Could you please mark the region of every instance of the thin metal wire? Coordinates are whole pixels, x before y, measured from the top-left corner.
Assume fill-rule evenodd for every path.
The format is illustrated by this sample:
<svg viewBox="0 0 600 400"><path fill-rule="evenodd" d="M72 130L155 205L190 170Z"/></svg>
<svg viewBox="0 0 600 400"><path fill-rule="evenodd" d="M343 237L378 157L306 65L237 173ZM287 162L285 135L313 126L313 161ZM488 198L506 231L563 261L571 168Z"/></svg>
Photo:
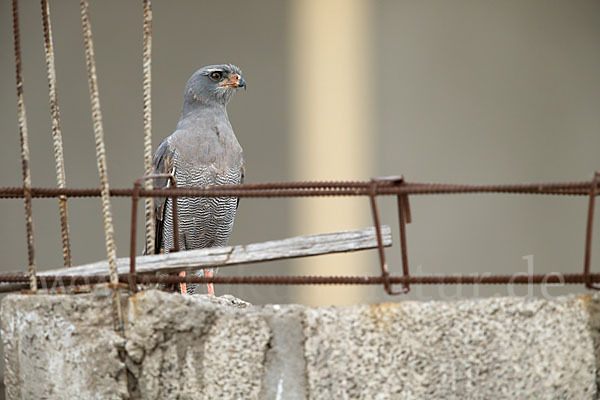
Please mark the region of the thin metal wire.
<svg viewBox="0 0 600 400"><path fill-rule="evenodd" d="M28 255L28 268L30 291L37 291L36 268L36 264L34 246L34 238L32 208L31 183L30 161L29 146L26 111L24 99L23 74L21 60L20 33L18 6L18 0L12 0L12 11L15 61L18 117L22 166L23 191L25 208L26 231Z"/></svg>
<svg viewBox="0 0 600 400"><path fill-rule="evenodd" d="M41 0L42 19L43 25L45 50L49 92L49 99L52 122L52 133L56 172L57 187L62 189L66 187L66 183L60 118L56 87L56 74L54 52L50 14L50 9L48 0ZM71 267L71 256L66 196L59 196L59 212L61 227L61 233L63 257L65 267Z"/></svg>
<svg viewBox="0 0 600 400"><path fill-rule="evenodd" d="M114 230L112 216L110 197L110 190L108 177L101 109L100 104L95 63L95 57L92 37L91 24L89 20L87 0L80 0L81 15L84 38L90 96L96 148L97 164L99 172L101 184L102 211L104 221L105 239L111 284L115 285L118 283L116 245L114 239ZM117 327L119 331L124 332L122 312L119 293L116 287L113 291L113 302L115 309Z"/></svg>
<svg viewBox="0 0 600 400"><path fill-rule="evenodd" d="M145 175L149 175L153 173L152 158L152 114L151 81L152 41L152 9L150 0L143 0L143 105L144 135L144 167ZM148 254L154 254L155 236L154 199L150 197L144 198L145 212L145 225L146 247ZM143 183L146 189L153 189L153 180L148 180Z"/></svg>

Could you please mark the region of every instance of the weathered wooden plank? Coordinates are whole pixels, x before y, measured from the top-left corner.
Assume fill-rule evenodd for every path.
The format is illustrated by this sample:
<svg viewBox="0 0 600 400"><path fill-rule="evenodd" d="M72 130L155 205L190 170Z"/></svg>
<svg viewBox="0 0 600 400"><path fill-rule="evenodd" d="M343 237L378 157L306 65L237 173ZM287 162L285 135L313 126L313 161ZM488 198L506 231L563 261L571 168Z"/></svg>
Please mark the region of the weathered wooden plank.
<svg viewBox="0 0 600 400"><path fill-rule="evenodd" d="M162 273L211 267L222 267L259 262L354 251L377 248L377 241L374 228L367 229L335 232L323 234L309 235L246 245L220 247L200 249L167 254L143 256L136 257L136 273ZM55 269L38 273L39 276L57 275L62 276L80 276L103 275L108 274L108 265L106 261L99 262L66 268ZM389 226L383 225L381 229L384 246L389 247L392 243L391 230ZM129 273L129 258L118 258L117 263L118 274Z"/></svg>

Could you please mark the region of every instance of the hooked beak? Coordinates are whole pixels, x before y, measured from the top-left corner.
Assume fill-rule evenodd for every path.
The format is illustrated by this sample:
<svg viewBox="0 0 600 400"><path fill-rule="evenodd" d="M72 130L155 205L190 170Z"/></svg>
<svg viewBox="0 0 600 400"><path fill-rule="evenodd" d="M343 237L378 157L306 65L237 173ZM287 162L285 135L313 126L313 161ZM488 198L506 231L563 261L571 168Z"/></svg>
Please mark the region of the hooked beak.
<svg viewBox="0 0 600 400"><path fill-rule="evenodd" d="M228 80L219 86L224 87L228 87L239 88L244 87L242 88L246 89L246 83L244 79L238 74L235 74Z"/></svg>

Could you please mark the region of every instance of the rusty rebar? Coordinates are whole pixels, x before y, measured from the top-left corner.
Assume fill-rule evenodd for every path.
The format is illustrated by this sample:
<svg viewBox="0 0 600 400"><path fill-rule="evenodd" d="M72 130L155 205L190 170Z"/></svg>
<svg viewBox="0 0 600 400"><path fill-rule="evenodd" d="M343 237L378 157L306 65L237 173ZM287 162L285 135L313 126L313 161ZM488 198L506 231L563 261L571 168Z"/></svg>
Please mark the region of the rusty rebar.
<svg viewBox="0 0 600 400"><path fill-rule="evenodd" d="M23 185L22 189L25 207L26 232L28 255L28 268L30 287L31 292L37 290L36 269L36 264L34 246L34 235L32 209L30 159L26 112L24 98L24 92L23 75L21 59L20 29L19 23L18 0L12 0L12 13L14 44L14 49L16 76L17 101L19 133L20 137L22 175Z"/></svg>
<svg viewBox="0 0 600 400"><path fill-rule="evenodd" d="M113 285L113 302L115 318L115 327L124 335L124 320L118 291L115 286L118 281L116 258L116 244L114 238L114 229L110 197L110 189L104 139L104 134L96 70L94 46L93 45L91 22L89 18L88 5L87 0L80 0L80 9L83 32L90 97L96 152L96 158L98 171L100 176L102 211L104 227L105 244L109 266L109 271Z"/></svg>
<svg viewBox="0 0 600 400"><path fill-rule="evenodd" d="M144 151L144 175L151 175L153 171L152 159L153 155L152 144L152 101L151 82L152 42L152 8L150 0L143 0L143 57L142 61L143 73L143 113L144 135L143 145ZM152 198L146 197L144 202L145 216L145 244L148 254L154 254L155 230L154 203ZM152 189L152 181L145 181L145 189Z"/></svg>
<svg viewBox="0 0 600 400"><path fill-rule="evenodd" d="M141 178L135 181L132 196L131 226L130 231L130 261L129 286L131 291L135 293L137 291L136 278L136 241L137 231L137 209L139 197L139 191L141 188Z"/></svg>
<svg viewBox="0 0 600 400"><path fill-rule="evenodd" d="M382 276L228 276L215 276L211 277L201 276L188 276L143 274L135 276L137 283L163 283L168 284L189 283L204 284L209 283L238 285L242 284L277 285L281 284L286 285L380 285L384 283ZM525 275L521 274L509 275L490 275L486 274L470 275L418 276L389 276L390 283L395 284L426 285L465 285L482 284L487 285L522 284L584 284L587 278L583 274L577 273L564 274L556 273ZM76 276L60 276L44 275L37 277L38 283L44 283L39 286L47 288L58 282L64 284L75 285L109 283L110 275ZM9 283L28 283L28 277L24 275L18 275L2 274L0 278L0 282ZM119 274L119 282L128 283L130 274ZM588 274L592 282L600 282L600 274ZM10 285L10 291L21 290ZM0 292L4 291L0 284Z"/></svg>
<svg viewBox="0 0 600 400"><path fill-rule="evenodd" d="M147 181L152 182L152 179L159 178L167 178L170 180L172 187L177 187L177 182L175 177L171 174L167 173L161 174L153 174L142 176L135 181L132 193L132 209L131 216L130 239L130 277L129 281L130 289L135 292L136 260L137 228L137 207L139 199L139 193L141 189L142 182ZM172 203L173 221L173 231L174 248L170 251L175 252L179 251L179 234L178 213L177 200L173 199ZM146 254L151 254L148 249L146 247Z"/></svg>
<svg viewBox="0 0 600 400"><path fill-rule="evenodd" d="M52 132L57 184L57 188L66 188L66 183L62 136L60 124L60 116L56 86L56 74L51 22L50 17L50 8L48 0L41 0L41 5L43 29L48 81L50 110L52 122ZM61 228L61 233L63 257L63 262L65 267L71 267L71 256L69 232L67 206L67 198L64 196L59 196L59 213Z"/></svg>
<svg viewBox="0 0 600 400"><path fill-rule="evenodd" d="M409 267L407 249L406 227L406 223L411 222L410 209L408 203L408 195L397 195L398 215L399 220L400 242L400 249L403 273L404 278L409 276ZM407 292L411 289L408 282L404 283L404 291Z"/></svg>
<svg viewBox="0 0 600 400"><path fill-rule="evenodd" d="M389 274L385 256L385 252L382 239L380 222L379 219L376 195L377 191L378 181L374 178L370 183L370 192L369 197L374 225L376 234L378 254L379 254L381 276L383 283L384 289L388 294L392 295L401 294L398 292L394 292L389 279Z"/></svg>
<svg viewBox="0 0 600 400"><path fill-rule="evenodd" d="M377 237L381 271L384 284L384 288L388 294L393 295L408 293L410 289L408 282L403 284L403 289L399 291L393 291L389 278L388 266L385 260L385 250L381 238L380 229L380 225L376 200L377 190L380 185L393 185L397 187L405 183L403 176L394 176L392 177L376 178L371 180L370 185L370 196L371 206ZM401 254L403 273L404 278L409 276L406 240L406 224L405 220L411 220L410 213L410 209L408 203L408 195L404 194L397 195L398 203L399 226L401 239Z"/></svg>
<svg viewBox="0 0 600 400"><path fill-rule="evenodd" d="M375 196L384 195L397 195L399 218L404 219L404 223L411 222L408 195L415 194L502 193L555 195L585 195L594 197L600 187L600 179L597 173L592 181L577 182L520 184L516 185L462 185L398 182L386 180L359 182L281 182L235 185L201 188L140 189L136 196L164 197L284 197L311 196L369 196L372 202ZM164 283L180 283L283 284L386 284L461 284L478 283L485 284L524 283L582 283L600 281L600 274L589 274L589 263L591 252L591 228L586 236L586 257L588 266L585 274L563 274L559 280L555 275L507 276L496 276L488 275L474 276L416 277L408 276L408 263L407 256L403 257L403 277L388 276L385 280L385 274L380 277L240 277L236 278L216 277L190 277L182 278L174 276L155 278L143 277L146 281L154 279ZM53 197L58 195L73 196L100 196L100 189L72 189L32 188L29 193L33 197ZM23 198L24 188L0 188L0 198ZM134 189L112 189L109 193L113 196L133 196ZM406 238L402 231L403 220L399 220L401 228L401 251L406 255ZM588 215L588 225L593 219L593 215ZM385 256L379 259L385 261ZM140 276L134 278L139 281Z"/></svg>
<svg viewBox="0 0 600 400"><path fill-rule="evenodd" d="M583 274L585 278L585 286L590 289L600 290L600 287L593 284L590 278L592 243L592 237L594 221L595 204L598 188L598 183L600 180L600 172L596 172L590 186L589 193L588 213L587 217L584 262L584 270Z"/></svg>
<svg viewBox="0 0 600 400"><path fill-rule="evenodd" d="M299 197L322 196L370 196L370 182L365 182L281 182L232 185L222 185L202 188L182 187L175 189L141 189L140 196L148 197ZM474 185L417 183L405 182L402 186L383 183L379 184L376 190L376 195L431 195L479 193L532 194L545 195L589 195L590 181L582 182L542 183L507 185ZM95 197L100 196L100 189L94 188L83 188L79 189L69 188L62 189L50 188L31 188L31 197L36 198L55 197L61 195L69 197ZM0 198L24 198L23 187L0 187ZM121 196L130 197L133 189L110 189L111 196Z"/></svg>
<svg viewBox="0 0 600 400"><path fill-rule="evenodd" d="M168 251L172 252L176 252L180 251L179 242L179 224L178 220L179 216L178 211L178 197L171 197L172 204L173 224L173 248ZM169 174L171 182L173 188L177 188L177 181L174 175Z"/></svg>
<svg viewBox="0 0 600 400"><path fill-rule="evenodd" d="M89 88L96 152L97 165L100 178L101 187L102 209L107 256L109 262L111 274L116 277L116 245L114 241L114 230L110 200L110 190L104 138L104 133L96 69L94 48L93 44L91 23L89 17L87 0L81 0L80 5L87 67Z"/></svg>

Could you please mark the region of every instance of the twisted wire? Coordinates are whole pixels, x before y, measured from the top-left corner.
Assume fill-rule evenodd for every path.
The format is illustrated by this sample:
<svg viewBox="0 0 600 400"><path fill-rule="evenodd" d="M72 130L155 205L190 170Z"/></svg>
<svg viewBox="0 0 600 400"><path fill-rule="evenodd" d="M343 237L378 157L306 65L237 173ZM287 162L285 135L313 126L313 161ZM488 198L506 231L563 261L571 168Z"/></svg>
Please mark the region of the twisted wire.
<svg viewBox="0 0 600 400"><path fill-rule="evenodd" d="M37 291L36 264L34 248L34 241L31 188L30 158L26 111L24 100L23 77L21 59L20 36L18 5L18 0L12 0L12 13L16 78L17 98L18 120L21 152L23 188L25 208L26 231L28 255L28 266L29 284L30 290Z"/></svg>
<svg viewBox="0 0 600 400"><path fill-rule="evenodd" d="M149 175L153 173L152 160L152 113L151 90L151 70L152 48L152 12L150 0L143 0L143 105L144 135L144 167L145 175ZM145 209L145 225L146 247L146 254L154 254L155 231L154 210L154 199L148 197L144 199ZM152 180L146 180L143 186L147 189L153 189Z"/></svg>
<svg viewBox="0 0 600 400"><path fill-rule="evenodd" d="M90 96L93 123L95 138L97 165L99 172L101 184L101 190L102 210L104 222L105 239L109 269L110 280L113 285L117 284L119 280L117 272L116 258L116 245L114 239L114 230L112 216L109 185L102 119L100 104L92 36L91 24L89 20L87 0L80 0L81 16L83 29ZM116 327L123 333L123 317L118 290L115 288L113 291L113 302L115 309L115 320L118 324Z"/></svg>
<svg viewBox="0 0 600 400"><path fill-rule="evenodd" d="M50 18L50 10L48 0L41 0L42 19L43 25L46 62L48 80L50 109L52 122L52 133L55 162L57 185L58 188L66 188L66 183L63 150L62 136L60 122L60 116L56 88L56 74L52 34L52 30ZM71 267L71 256L69 230L67 211L67 196L59 196L59 212L60 220L63 258L65 267Z"/></svg>

